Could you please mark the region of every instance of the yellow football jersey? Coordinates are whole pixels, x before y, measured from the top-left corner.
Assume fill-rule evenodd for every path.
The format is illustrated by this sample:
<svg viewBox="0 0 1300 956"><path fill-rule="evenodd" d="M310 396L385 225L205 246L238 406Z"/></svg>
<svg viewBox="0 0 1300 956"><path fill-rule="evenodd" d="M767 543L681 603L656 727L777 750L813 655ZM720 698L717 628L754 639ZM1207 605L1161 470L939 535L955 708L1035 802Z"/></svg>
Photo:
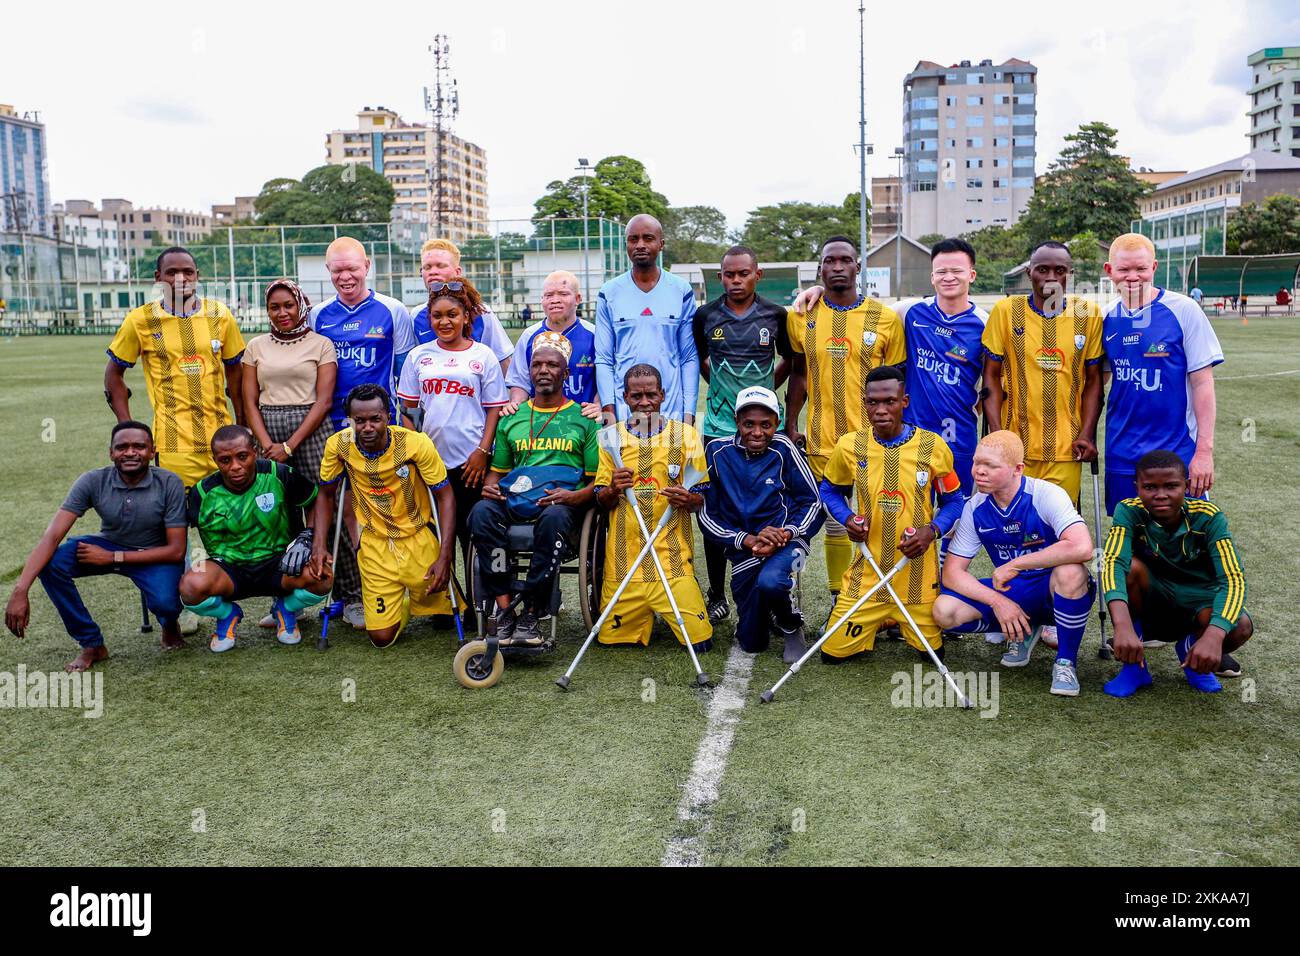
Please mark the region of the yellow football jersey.
<svg viewBox="0 0 1300 956"><path fill-rule="evenodd" d="M217 429L232 422L227 406L225 363L235 361L246 348L236 321L224 303L201 298L196 313L183 317L172 314L157 301L136 308L125 317L108 350L111 357L129 367L142 359L147 391L154 414L153 430L157 449L162 453L208 451L211 437Z"/></svg>
<svg viewBox="0 0 1300 956"><path fill-rule="evenodd" d="M940 436L924 429L912 428L910 436L891 448L881 444L870 429L847 433L838 440L827 463L825 478L834 485L855 487L854 513L869 515L868 546L884 574L902 557L897 546L904 529L921 527L933 520L932 490L943 494L960 488L960 481L953 469L953 454ZM938 592L937 547L932 547L894 578L894 587L905 604L933 602ZM855 598L876 580L855 544L854 559L845 574L841 587ZM881 591L871 599L877 602L889 602L888 592Z"/></svg>
<svg viewBox="0 0 1300 956"><path fill-rule="evenodd" d="M352 494L356 519L363 532L389 539L404 538L417 533L433 519L428 488L447 481L447 470L431 440L426 434L390 425L388 448L372 458L357 446L353 428L348 428L329 436L319 470L321 483L331 483L346 471ZM457 521L463 521L467 516L457 515Z"/></svg>
<svg viewBox="0 0 1300 956"><path fill-rule="evenodd" d="M805 316L788 309L786 325L793 350L806 356L808 385L806 430L809 456L827 456L841 436L862 427L866 376L879 365L898 365L906 360L904 329L896 313L876 300L866 297L853 308L832 307L823 296Z"/></svg>
<svg viewBox="0 0 1300 956"><path fill-rule="evenodd" d="M1047 316L1034 309L1028 295L1002 299L991 310L982 339L986 351L1002 362L1002 384L1005 394L1002 411L1002 427L1017 432L1024 443L1027 461L1074 461L1071 445L1080 432L1082 415L1082 396L1087 366L1100 362L1103 356L1103 313L1094 303L1075 296L1067 296L1064 310L1057 316Z"/></svg>
<svg viewBox="0 0 1300 956"><path fill-rule="evenodd" d="M708 475L702 440L694 428L678 421L665 419L665 427L658 434L644 438L634 435L621 422L616 426L623 465L633 471L633 491L648 531L653 532L669 503L659 492L671 484L684 484L687 464L703 476ZM610 513L604 572L606 580L621 581L646 542L625 495ZM656 543L656 550L669 580L693 575L693 532L690 513L676 510ZM615 466L609 451L603 446L600 450L596 486L609 486ZM640 566L634 579L643 583L658 582L658 576L651 558L647 556Z"/></svg>

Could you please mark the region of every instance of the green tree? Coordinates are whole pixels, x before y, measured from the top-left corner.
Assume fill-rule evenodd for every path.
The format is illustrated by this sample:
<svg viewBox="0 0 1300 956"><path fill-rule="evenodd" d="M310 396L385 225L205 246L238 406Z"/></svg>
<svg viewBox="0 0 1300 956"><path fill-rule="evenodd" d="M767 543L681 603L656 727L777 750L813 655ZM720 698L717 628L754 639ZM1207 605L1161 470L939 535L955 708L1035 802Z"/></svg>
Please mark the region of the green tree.
<svg viewBox="0 0 1300 956"><path fill-rule="evenodd" d="M932 246L946 237L941 233L931 233L920 236L917 241L923 245Z"/></svg>
<svg viewBox="0 0 1300 956"><path fill-rule="evenodd" d="M670 207L663 221L666 243L664 253L665 263L669 265L679 262L718 262L729 245L726 218L719 209L709 206Z"/></svg>
<svg viewBox="0 0 1300 956"><path fill-rule="evenodd" d="M1269 196L1263 203L1249 203L1240 207L1227 222L1227 254L1260 255L1300 252L1300 199L1286 195Z"/></svg>
<svg viewBox="0 0 1300 956"><path fill-rule="evenodd" d="M739 238L742 243L754 249L762 261L814 261L818 259L822 242L831 235L846 235L858 242L859 230L860 193L852 192L838 205L790 201L758 207L750 212Z"/></svg>
<svg viewBox="0 0 1300 956"><path fill-rule="evenodd" d="M300 181L284 178L273 179L265 184L254 204L261 224L283 224L388 222L395 197L394 189L384 176L367 167L356 165L324 165L311 170Z"/></svg>
<svg viewBox="0 0 1300 956"><path fill-rule="evenodd" d="M1107 241L1130 230L1131 222L1139 216L1139 200L1153 188L1151 184L1139 180L1129 171L1127 161L1116 153L1117 131L1102 121L1081 125L1078 131L1065 137L1067 144L1038 185L1020 221L1031 245L1047 240L1062 240L1089 231Z"/></svg>
<svg viewBox="0 0 1300 956"><path fill-rule="evenodd" d="M603 158L596 163L590 176L578 175L548 183L545 194L534 202L535 212L532 218L539 236L544 230L549 235L550 223L545 221L554 216L557 235L580 235L584 188L590 188L587 205L589 218L601 217L625 223L637 214L647 213L663 221L668 211L668 202L664 195L654 190L644 164L631 157L617 155ZM576 223L563 223L562 220L580 220Z"/></svg>
<svg viewBox="0 0 1300 956"><path fill-rule="evenodd" d="M1004 274L1024 261L1029 251L1029 244L1022 225L1018 223L1009 227L990 225L959 237L970 243L976 252L976 278L972 286L972 292L979 294L992 294L1002 292Z"/></svg>
<svg viewBox="0 0 1300 956"><path fill-rule="evenodd" d="M1077 287L1083 282L1095 287L1099 281L1102 271L1102 262L1098 235L1089 231L1085 231L1073 237L1067 244L1073 263L1073 281Z"/></svg>

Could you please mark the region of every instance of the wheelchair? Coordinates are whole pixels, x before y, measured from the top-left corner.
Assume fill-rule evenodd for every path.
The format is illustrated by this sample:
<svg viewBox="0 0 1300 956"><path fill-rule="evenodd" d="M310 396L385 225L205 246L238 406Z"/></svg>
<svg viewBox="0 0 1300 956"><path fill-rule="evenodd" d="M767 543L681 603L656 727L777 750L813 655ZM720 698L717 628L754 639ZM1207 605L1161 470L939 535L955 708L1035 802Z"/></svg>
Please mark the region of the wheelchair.
<svg viewBox="0 0 1300 956"><path fill-rule="evenodd" d="M488 631L489 599L484 595L478 572L477 548L471 540L466 557L467 598L475 617L476 638L463 642L453 661L453 674L462 686L473 689L487 688L497 684L504 670L506 657L534 657L555 649L557 622L562 603L561 582L565 574L577 575L579 604L585 628L589 631L600 617L606 542L606 514L594 504L583 516L576 547L565 558L552 581L549 608L550 636L540 644L526 645L500 641ZM508 529L507 556L512 594L518 594L522 589L533 550L535 525L515 524Z"/></svg>

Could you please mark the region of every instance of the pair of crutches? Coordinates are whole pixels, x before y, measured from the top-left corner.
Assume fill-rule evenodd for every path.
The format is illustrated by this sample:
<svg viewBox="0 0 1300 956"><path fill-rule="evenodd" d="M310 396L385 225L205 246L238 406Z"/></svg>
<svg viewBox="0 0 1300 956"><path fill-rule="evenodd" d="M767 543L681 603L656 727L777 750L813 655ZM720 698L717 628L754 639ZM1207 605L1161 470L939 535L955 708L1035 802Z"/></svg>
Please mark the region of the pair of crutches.
<svg viewBox="0 0 1300 956"><path fill-rule="evenodd" d="M882 573L881 569L865 542L859 542L859 548L866 562L877 578L876 583L866 590L848 610L837 619L805 653L773 686L759 696L762 703L771 703L776 693L813 655L817 654L828 639L842 626L875 594L882 588L886 589L905 622L920 641L933 662L961 703L962 707L968 709L973 706L967 695L963 692L943 662L937 655L893 587L892 580L911 560L903 555L887 573Z"/></svg>
<svg viewBox="0 0 1300 956"><path fill-rule="evenodd" d="M635 516L645 543L566 671L555 683L562 689L567 689L573 674L584 655L617 605L618 601L647 555L652 559L660 582L663 586L681 636L689 655L696 674L696 684L701 687L711 686L710 678L702 669L665 571L654 544L673 514L672 504L667 506L652 535L649 531L632 489L628 488L625 493L630 509ZM617 425L602 428L597 441L611 456L616 468L623 467ZM704 476L687 463L682 483L683 487L689 488L703 480ZM674 481L680 476L676 466L669 466L669 478Z"/></svg>

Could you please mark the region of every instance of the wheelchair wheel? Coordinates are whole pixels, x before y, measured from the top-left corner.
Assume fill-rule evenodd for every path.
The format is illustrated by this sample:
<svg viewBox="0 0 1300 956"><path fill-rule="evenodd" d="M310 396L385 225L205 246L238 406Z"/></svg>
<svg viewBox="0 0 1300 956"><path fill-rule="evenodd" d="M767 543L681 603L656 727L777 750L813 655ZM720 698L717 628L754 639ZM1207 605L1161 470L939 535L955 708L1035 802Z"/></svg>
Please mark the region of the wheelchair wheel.
<svg viewBox="0 0 1300 956"><path fill-rule="evenodd" d="M459 683L464 687L472 689L484 689L494 686L500 679L504 670L504 657L498 650L490 662L487 658L487 642L482 640L472 640L463 645L455 656L453 663L453 673Z"/></svg>
<svg viewBox="0 0 1300 956"><path fill-rule="evenodd" d="M579 543L579 565L578 570L580 603L585 627L589 632L599 618L601 607L606 538L604 513L596 505L586 513L581 529Z"/></svg>

